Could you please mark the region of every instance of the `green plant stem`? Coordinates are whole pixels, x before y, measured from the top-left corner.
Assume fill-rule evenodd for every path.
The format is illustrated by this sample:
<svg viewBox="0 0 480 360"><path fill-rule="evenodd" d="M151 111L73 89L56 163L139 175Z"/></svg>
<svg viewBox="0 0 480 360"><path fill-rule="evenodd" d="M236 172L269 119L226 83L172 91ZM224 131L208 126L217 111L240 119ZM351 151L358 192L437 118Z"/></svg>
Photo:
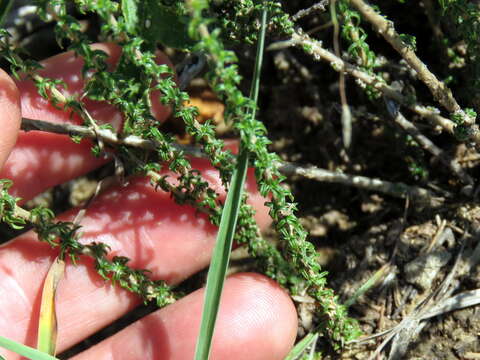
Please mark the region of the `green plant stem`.
<svg viewBox="0 0 480 360"><path fill-rule="evenodd" d="M230 258L230 254L237 224L240 209L243 199L243 190L248 167L248 150L244 148L241 143L240 152L228 191L226 201L223 209L215 246L208 274L205 295L205 299L199 336L197 342L195 356L195 360L203 360L209 358L210 351L223 288ZM265 33L267 13L266 9L262 10L261 25L261 30L258 43L253 82L250 96L256 106L258 99L260 80L260 75L263 58ZM251 110L250 116L254 119L256 107Z"/></svg>
<svg viewBox="0 0 480 360"><path fill-rule="evenodd" d="M79 226L72 223L64 222L52 222L53 213L43 211L46 209L39 209L42 211L28 211L15 204L12 208L8 208L5 203L2 207L3 211L0 216L5 217L5 213L9 212L8 219L17 219L17 223L32 224L40 239L47 242L53 247L59 247L61 250L61 258L68 254L74 263L79 255L89 256L95 260L95 266L98 273L106 280L110 280L114 283L118 283L122 287L138 295L145 301L155 301L158 306L161 307L176 301L175 297L171 292L170 287L162 281L151 281L143 270L135 270L131 269L126 266L128 259L123 257L117 256L110 260L107 257L108 246L101 243L93 243L86 245L79 243L76 234Z"/></svg>

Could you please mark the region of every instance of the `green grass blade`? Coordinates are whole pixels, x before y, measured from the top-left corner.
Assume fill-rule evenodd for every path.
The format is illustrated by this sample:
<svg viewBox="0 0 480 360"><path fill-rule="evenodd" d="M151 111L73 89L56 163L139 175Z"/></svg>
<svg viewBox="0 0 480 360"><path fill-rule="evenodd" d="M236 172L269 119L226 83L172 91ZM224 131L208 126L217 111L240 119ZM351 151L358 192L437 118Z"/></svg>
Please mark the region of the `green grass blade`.
<svg viewBox="0 0 480 360"><path fill-rule="evenodd" d="M225 204L222 213L219 230L217 237L207 278L207 282L205 295L205 299L199 336L197 341L195 357L196 360L205 360L209 357L214 330L220 302L221 295L229 262L230 254L240 207L242 202L242 197L245 179L248 167L248 152L241 148L236 167L233 173ZM250 97L256 103L258 96L259 83L261 63L263 59L264 43L267 13L265 9L262 13L262 25L257 48L257 54L254 75ZM251 112L252 119L255 115L255 109Z"/></svg>
<svg viewBox="0 0 480 360"><path fill-rule="evenodd" d="M6 16L10 10L11 6L12 6L13 0L0 0L0 27L3 26Z"/></svg>
<svg viewBox="0 0 480 360"><path fill-rule="evenodd" d="M392 269L389 263L387 263L378 270L351 296L343 305L347 308L354 304L358 298L364 294L369 290L380 282Z"/></svg>
<svg viewBox="0 0 480 360"><path fill-rule="evenodd" d="M138 13L137 2L133 0L122 0L121 3L121 8L125 23L127 30L131 33L135 33L139 21L138 17Z"/></svg>
<svg viewBox="0 0 480 360"><path fill-rule="evenodd" d="M238 158L237 166L233 174L231 184L223 211L220 226L212 259L208 273L204 306L202 315L202 319L199 337L197 343L195 359L200 360L208 359L222 291L229 260L230 253L238 215L238 211L241 205L244 182L248 165L248 153L242 152Z"/></svg>
<svg viewBox="0 0 480 360"><path fill-rule="evenodd" d="M264 9L262 13L261 26L260 32L258 38L258 42L256 55L256 59L252 83L250 91L250 97L256 105L257 104L260 85L260 78L261 68L263 61L265 41L266 25L267 15L267 11ZM254 118L256 113L256 107L252 113L252 118Z"/></svg>
<svg viewBox="0 0 480 360"><path fill-rule="evenodd" d="M45 353L17 342L4 337L0 335L0 347L7 349L29 359L36 360L58 360L57 358Z"/></svg>
<svg viewBox="0 0 480 360"><path fill-rule="evenodd" d="M318 338L318 333L310 333L304 337L301 341L297 343L284 360L294 360L303 359L307 351L310 347L309 357L308 355L307 359L313 359L314 352L316 343Z"/></svg>

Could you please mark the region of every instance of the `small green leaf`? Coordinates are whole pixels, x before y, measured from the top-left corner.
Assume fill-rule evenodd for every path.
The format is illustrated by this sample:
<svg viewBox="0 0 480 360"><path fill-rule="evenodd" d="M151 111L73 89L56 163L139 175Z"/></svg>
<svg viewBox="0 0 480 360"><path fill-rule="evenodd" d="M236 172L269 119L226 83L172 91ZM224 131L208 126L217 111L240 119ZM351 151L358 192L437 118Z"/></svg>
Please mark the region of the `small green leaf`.
<svg viewBox="0 0 480 360"><path fill-rule="evenodd" d="M138 13L137 2L134 0L122 0L121 6L122 14L123 14L128 33L136 33L136 29L138 24Z"/></svg>
<svg viewBox="0 0 480 360"><path fill-rule="evenodd" d="M188 17L177 13L172 9L163 5L158 1L151 0L142 2L144 9L143 13L144 13L143 35L151 43L160 43L166 46L178 49L189 49L193 46L194 42L188 35Z"/></svg>
<svg viewBox="0 0 480 360"><path fill-rule="evenodd" d="M82 142L83 137L79 135L71 135L70 137L73 142L77 144L80 144L81 140Z"/></svg>
<svg viewBox="0 0 480 360"><path fill-rule="evenodd" d="M293 360L304 359L308 351L307 359L313 359L313 354L315 350L315 346L318 339L318 333L309 333L298 343L295 346L290 352L284 360Z"/></svg>

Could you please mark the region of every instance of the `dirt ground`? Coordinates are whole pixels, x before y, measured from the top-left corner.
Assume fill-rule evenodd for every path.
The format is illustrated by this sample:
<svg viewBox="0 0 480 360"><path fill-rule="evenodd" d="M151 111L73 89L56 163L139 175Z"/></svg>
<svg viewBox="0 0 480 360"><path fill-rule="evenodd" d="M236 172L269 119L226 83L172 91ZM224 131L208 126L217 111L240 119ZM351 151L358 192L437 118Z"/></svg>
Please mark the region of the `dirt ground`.
<svg viewBox="0 0 480 360"><path fill-rule="evenodd" d="M311 164L325 169L389 180L447 189L456 195L435 209L423 207L411 199L407 200L337 184L322 183L300 178L289 179L288 183L298 200L300 217L319 253L319 260L329 272L329 282L343 301L347 301L369 281L368 290L350 306L350 315L359 321L364 337L377 334L401 324L407 329L385 345L385 350L377 357L373 356L375 350L380 348L386 336L378 337L368 342L353 345L340 355L344 359L479 359L480 310L474 307L449 312L421 321L418 312L427 310L449 296L479 288L478 243L480 213L477 198L462 196L462 188L443 165L421 153L429 173L424 180L409 171L408 163L417 150L405 144L405 135L390 122L382 107L360 102L353 127L353 145L348 152L342 148L340 115L330 101L337 93L335 86L328 92L318 84L322 82L322 64L314 64L294 50L272 55L272 73L277 85L264 84L264 116L273 140L272 148L285 160L301 164ZM474 175L478 164L478 153L473 149L440 135L434 138L444 145L443 149ZM353 82L348 82L349 98L355 103L364 96ZM445 294L436 293L443 287ZM419 307L427 299L428 303Z"/></svg>
<svg viewBox="0 0 480 360"><path fill-rule="evenodd" d="M297 49L267 53L262 79L259 116L265 123L272 141L271 150L277 152L283 160L304 166L313 165L327 170L420 186L436 191L440 197L448 193L440 207L424 207L413 199L405 199L339 184L320 182L299 177L289 178L287 184L295 195L301 220L318 251L318 260L329 273L329 284L338 294L342 302L350 303L350 315L359 321L364 337L395 329L368 341L348 345L340 355L333 355L319 344L327 359L480 359L480 311L478 306L463 307L464 301L475 301L480 295L473 291L480 288L480 244L480 209L476 189L470 194L444 165L413 143L389 118L382 97L372 103L352 79L347 79L347 96L354 114L352 146L347 150L342 146L338 88L338 76L327 63L316 62ZM472 147L458 142L448 135L433 131L425 121L408 114L410 120L475 178L479 171L480 154ZM222 121L222 105L210 95L199 80L190 88L205 117L217 117L219 134L229 137L228 127ZM73 198L94 187L95 174L86 179L53 190L46 201L56 200L60 209L81 200ZM425 30L417 39L420 55L434 69L443 69L432 47L425 45L429 29L422 7L411 5L412 14ZM427 91L410 78L406 66L395 72L386 66L392 77L419 85L418 97L428 103L432 103ZM252 49L239 48L240 69L246 76L244 87L248 89L248 76L251 72ZM308 305L298 302L302 326L298 334L310 330ZM391 64L399 65L399 58L372 33L374 47L395 59ZM326 19L322 15L301 21L305 29L313 28ZM305 6L303 1L293 1L288 6L291 13ZM406 32L414 27L400 17L399 25ZM181 127L171 126L183 142L189 141L181 132ZM394 15L401 5L396 3L386 9ZM331 39L331 30L326 29L322 39ZM461 84L457 82L456 87L462 93ZM66 201L71 192L73 197Z"/></svg>

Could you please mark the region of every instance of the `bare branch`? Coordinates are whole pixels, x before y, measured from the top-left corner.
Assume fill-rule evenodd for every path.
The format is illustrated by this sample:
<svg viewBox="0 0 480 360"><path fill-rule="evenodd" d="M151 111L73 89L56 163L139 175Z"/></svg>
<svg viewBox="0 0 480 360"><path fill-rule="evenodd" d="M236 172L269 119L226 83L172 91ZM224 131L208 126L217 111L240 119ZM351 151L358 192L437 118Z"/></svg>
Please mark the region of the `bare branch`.
<svg viewBox="0 0 480 360"><path fill-rule="evenodd" d="M386 97L391 99L421 116L434 124L439 126L452 135L455 135L455 130L456 124L452 121L440 115L440 111L432 107L427 107L417 103L412 103L406 97L389 85L382 79L366 72L360 68L352 64L346 62L331 52L322 47L322 43L303 33L301 29L297 29L292 35L291 39L271 44L266 50L278 50L289 47L295 46L304 48L318 61L323 60L329 62L335 71L344 71L351 76L357 79L361 86L368 85L379 91ZM467 133L468 140L480 147L480 133L476 124L470 127L471 131Z"/></svg>
<svg viewBox="0 0 480 360"><path fill-rule="evenodd" d="M101 128L96 132L89 127L75 125L67 123L55 123L39 120L35 120L26 118L22 118L21 129L25 131L41 131L67 135L74 136L80 136L92 139L99 137L107 144L116 145L124 145L139 148L146 150L152 151L158 148L159 144L152 140L144 139L140 137L132 135L122 137L110 130ZM195 147L173 144L173 146L180 150L184 151L193 156L200 157L206 156Z"/></svg>
<svg viewBox="0 0 480 360"><path fill-rule="evenodd" d="M285 176L291 176L296 175L323 182L336 183L363 189L373 191L380 192L392 196L400 198L404 198L408 197L414 201L429 207L435 207L440 206L443 202L443 198L439 198L435 194L428 190L420 187L410 186L403 183L395 183L375 178L370 178L362 176L345 174L344 173L334 172L319 168L314 166L304 167L289 163L284 163L278 168Z"/></svg>
<svg viewBox="0 0 480 360"><path fill-rule="evenodd" d="M309 7L310 8L303 9L299 11L294 15L293 15L291 19L292 21L296 21L303 17L307 16L316 11L326 11L325 6L328 4L329 0L323 0L319 2Z"/></svg>
<svg viewBox="0 0 480 360"><path fill-rule="evenodd" d="M430 90L436 100L451 113L457 113L462 111L451 91L445 84L438 79L417 56L411 46L409 46L395 30L392 22L387 20L379 14L370 6L362 0L351 0L350 2L361 14L367 21L371 23L377 32L384 37L384 38L407 62L417 73L419 78L423 81ZM468 124L472 125L472 119L466 119ZM464 114L464 118L468 117Z"/></svg>
<svg viewBox="0 0 480 360"><path fill-rule="evenodd" d="M422 134L414 124L406 119L402 113L397 109L391 110L396 107L391 100L386 100L387 108L389 108L389 112L393 119L393 121L397 124L415 139L418 144L424 149L430 153L436 158L442 162L452 170L452 171L464 184L473 185L474 181L464 170L457 161L449 156L441 149L435 145L432 141Z"/></svg>
<svg viewBox="0 0 480 360"><path fill-rule="evenodd" d="M407 185L403 183L396 183L365 177L334 172L312 166L304 167L290 163L277 163L277 165L281 173L287 176L292 176L296 175L323 182L336 183L372 191L376 191L400 198L404 198L408 197L417 202L429 207L437 207L443 203L443 198L438 197L432 192L426 189L419 187ZM23 118L21 128L25 131L40 131L51 132L59 134L82 136L88 138L93 138L100 137L106 144L110 144L115 146L122 145L140 148L151 151L155 150L160 144L152 140L147 140L132 135L122 138L117 134L108 129L101 129L97 132L87 127L70 124L61 123L53 123L39 120L35 120ZM204 157L206 156L198 147L173 144L177 149L182 151L189 155L196 157Z"/></svg>

